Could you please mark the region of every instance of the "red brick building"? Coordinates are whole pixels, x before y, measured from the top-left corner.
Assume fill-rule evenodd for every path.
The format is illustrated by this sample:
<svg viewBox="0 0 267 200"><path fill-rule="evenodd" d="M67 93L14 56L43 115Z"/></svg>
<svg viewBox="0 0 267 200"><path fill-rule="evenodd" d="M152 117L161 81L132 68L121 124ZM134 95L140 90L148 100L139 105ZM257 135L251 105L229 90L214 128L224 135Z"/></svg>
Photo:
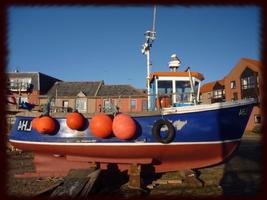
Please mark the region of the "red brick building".
<svg viewBox="0 0 267 200"><path fill-rule="evenodd" d="M7 82L7 88L6 86L7 91L6 95L7 101L6 111L6 115L8 127L10 129L15 120L14 115L22 111L20 103L26 102L30 104L39 105L40 103L39 96L46 94L48 90L52 87L55 82L60 80L42 73L38 72L21 72L16 71L16 72L6 72ZM40 106L35 106L33 110L38 110Z"/></svg>
<svg viewBox="0 0 267 200"><path fill-rule="evenodd" d="M7 98L14 98L18 106L19 101L20 102L25 102L33 104L39 105L39 96L42 95L46 94L48 90L52 87L55 82L60 81L60 80L42 73L38 72L20 72L16 71L18 72L8 72L6 73L7 77L7 86L8 94ZM12 110L12 107L9 108ZM16 108L16 106L13 107Z"/></svg>
<svg viewBox="0 0 267 200"><path fill-rule="evenodd" d="M202 103L212 103L226 101L231 101L243 99L248 98L256 98L260 101L260 87L261 73L260 71L262 67L262 63L259 61L247 58L241 58L240 60L225 77L221 80L216 81L204 84L201 88L201 99ZM261 118L260 105L254 107L252 112L248 123L246 129L250 131L257 125L261 125Z"/></svg>
<svg viewBox="0 0 267 200"><path fill-rule="evenodd" d="M146 94L142 91L137 89L130 85L105 85L103 81L91 81L73 82L66 81L62 82L56 82L46 95L40 97L40 104L46 104L48 100L48 97L53 97L51 102L54 107L59 109L55 112L66 111L70 112L76 110L84 114L88 113L103 112L103 111L107 112L112 111L115 105L121 112L139 112L147 110L147 99Z"/></svg>
<svg viewBox="0 0 267 200"><path fill-rule="evenodd" d="M220 80L219 80L207 83L202 86L200 91L201 95L201 102L204 103L209 103L224 102L225 100L225 84L224 79Z"/></svg>

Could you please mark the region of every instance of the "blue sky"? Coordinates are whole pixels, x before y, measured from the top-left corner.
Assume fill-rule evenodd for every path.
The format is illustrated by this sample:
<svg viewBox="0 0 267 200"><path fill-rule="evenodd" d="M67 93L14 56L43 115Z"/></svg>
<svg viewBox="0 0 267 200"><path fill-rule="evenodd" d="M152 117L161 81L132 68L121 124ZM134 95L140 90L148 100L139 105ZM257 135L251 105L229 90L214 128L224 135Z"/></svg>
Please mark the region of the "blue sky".
<svg viewBox="0 0 267 200"><path fill-rule="evenodd" d="M138 88L146 88L146 58L141 52L141 45L145 42L144 32L152 27L153 6L96 6L80 7L76 6L70 7L14 7L9 7L8 24L8 47L9 51L7 71L13 71L17 69L22 72L41 72L66 81L89 81L104 80L106 84L130 84ZM192 71L201 72L205 77L205 82L221 79L238 63L241 57L245 57L260 60L261 37L260 8L255 6L221 6L193 6L189 7L175 6L158 6L156 20L156 39L151 50L152 71L167 71L169 58L175 52L182 62L180 70L184 70L189 65Z"/></svg>

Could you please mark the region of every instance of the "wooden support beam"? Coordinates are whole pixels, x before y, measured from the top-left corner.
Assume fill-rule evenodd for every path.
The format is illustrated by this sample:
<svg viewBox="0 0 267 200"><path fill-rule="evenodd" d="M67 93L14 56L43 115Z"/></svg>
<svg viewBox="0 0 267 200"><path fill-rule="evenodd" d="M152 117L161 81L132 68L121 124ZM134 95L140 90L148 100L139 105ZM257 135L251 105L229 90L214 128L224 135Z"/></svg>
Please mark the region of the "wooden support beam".
<svg viewBox="0 0 267 200"><path fill-rule="evenodd" d="M100 172L100 169L96 170L92 168L88 168L90 169L86 169L70 170L69 174L64 178L64 183L56 188L53 192L52 191L51 197L59 196L72 197L77 197L80 195L84 196L90 193L91 190Z"/></svg>
<svg viewBox="0 0 267 200"><path fill-rule="evenodd" d="M96 181L101 171L101 169L98 169L96 170L90 174L88 176L89 180L84 187L79 196L82 197L87 197L88 195L89 194L90 194L93 188L94 184Z"/></svg>
<svg viewBox="0 0 267 200"><path fill-rule="evenodd" d="M129 187L136 188L141 188L141 180L140 176L141 170L141 165L139 165L135 163L133 164L132 164L128 172L129 178Z"/></svg>

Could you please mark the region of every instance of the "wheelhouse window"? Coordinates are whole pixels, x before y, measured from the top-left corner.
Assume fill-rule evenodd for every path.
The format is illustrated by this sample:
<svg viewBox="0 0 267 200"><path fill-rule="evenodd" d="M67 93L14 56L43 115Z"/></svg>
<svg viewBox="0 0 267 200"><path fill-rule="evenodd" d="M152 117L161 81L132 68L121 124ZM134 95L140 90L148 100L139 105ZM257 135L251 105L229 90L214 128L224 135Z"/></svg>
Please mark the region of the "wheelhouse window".
<svg viewBox="0 0 267 200"><path fill-rule="evenodd" d="M167 94L171 95L173 92L173 90L172 81L158 81L158 94L161 95Z"/></svg>
<svg viewBox="0 0 267 200"><path fill-rule="evenodd" d="M196 81L194 87L194 92L196 96L198 92L199 87L198 89L199 85L199 82Z"/></svg>
<svg viewBox="0 0 267 200"><path fill-rule="evenodd" d="M142 100L142 110L145 111L149 108L147 106L147 101L146 100Z"/></svg>
<svg viewBox="0 0 267 200"><path fill-rule="evenodd" d="M176 81L176 102L191 102L191 86L189 81Z"/></svg>

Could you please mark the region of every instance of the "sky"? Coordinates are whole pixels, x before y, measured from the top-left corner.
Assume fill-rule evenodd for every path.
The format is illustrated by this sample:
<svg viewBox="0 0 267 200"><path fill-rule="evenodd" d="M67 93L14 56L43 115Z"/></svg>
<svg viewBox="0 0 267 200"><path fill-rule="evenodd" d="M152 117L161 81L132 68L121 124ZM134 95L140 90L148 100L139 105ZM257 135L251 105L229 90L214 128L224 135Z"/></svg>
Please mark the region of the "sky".
<svg viewBox="0 0 267 200"><path fill-rule="evenodd" d="M8 8L8 61L7 72L18 70L22 72L40 72L65 81L95 81L104 80L105 84L130 84L137 88L146 88L146 56L141 53L141 47L145 40L144 32L152 29L153 5L148 6L68 6L51 7L47 6L39 7L13 6ZM152 72L159 71L169 71L168 65L171 55L175 53L181 61L181 66L179 70L183 71L188 66L194 71L202 73L205 78L204 83L221 79L239 62L240 58L244 57L259 60L261 59L261 8L254 6L157 6L156 21L156 37L151 50Z"/></svg>

